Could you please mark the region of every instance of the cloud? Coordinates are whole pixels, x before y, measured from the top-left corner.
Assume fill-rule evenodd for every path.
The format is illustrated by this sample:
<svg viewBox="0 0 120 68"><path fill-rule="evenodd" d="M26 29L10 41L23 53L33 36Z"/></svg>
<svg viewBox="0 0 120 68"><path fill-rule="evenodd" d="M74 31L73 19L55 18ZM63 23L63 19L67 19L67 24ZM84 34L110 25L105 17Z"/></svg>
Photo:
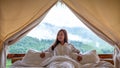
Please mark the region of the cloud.
<svg viewBox="0 0 120 68"><path fill-rule="evenodd" d="M56 7L56 5L52 8L51 9L46 16L42 22L47 22L56 26L60 26L73 27L85 27L81 21L70 11L68 7L64 5L58 4Z"/></svg>
<svg viewBox="0 0 120 68"><path fill-rule="evenodd" d="M29 32L27 36L29 36L37 38L40 40L43 39L56 39L56 35L57 35L55 32L50 30L46 28L42 29L34 28L36 29L34 29L30 32ZM80 36L69 33L68 34L69 40L71 40L82 41L83 40Z"/></svg>
<svg viewBox="0 0 120 68"><path fill-rule="evenodd" d="M51 30L47 28L47 26L42 23L46 23L51 24L57 27L72 27L70 28L75 27L85 27L86 29L86 26L72 13L67 6L59 4L56 5L52 8L51 9L43 20L36 28L31 31L28 35L29 36L35 37L41 39L55 39L56 35L55 31L51 31ZM84 40L82 38L76 35L70 34L68 35L70 36L69 39L72 40L82 40L80 39ZM56 31L57 33L57 29L55 29Z"/></svg>

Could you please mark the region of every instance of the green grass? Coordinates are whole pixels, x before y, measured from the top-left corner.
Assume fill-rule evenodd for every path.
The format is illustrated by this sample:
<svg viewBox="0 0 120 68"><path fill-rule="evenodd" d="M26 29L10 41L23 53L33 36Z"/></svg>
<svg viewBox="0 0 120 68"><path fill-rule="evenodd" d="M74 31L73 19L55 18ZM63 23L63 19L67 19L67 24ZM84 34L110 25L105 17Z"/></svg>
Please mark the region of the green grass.
<svg viewBox="0 0 120 68"><path fill-rule="evenodd" d="M9 68L10 66L11 64L12 66L11 59L7 59L6 64L6 68Z"/></svg>

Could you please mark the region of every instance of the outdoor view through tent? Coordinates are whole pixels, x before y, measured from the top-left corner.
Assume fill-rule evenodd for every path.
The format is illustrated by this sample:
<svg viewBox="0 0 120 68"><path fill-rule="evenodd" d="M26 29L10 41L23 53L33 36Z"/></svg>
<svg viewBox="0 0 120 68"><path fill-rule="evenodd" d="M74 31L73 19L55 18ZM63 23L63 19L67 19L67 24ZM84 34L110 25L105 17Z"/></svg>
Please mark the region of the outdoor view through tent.
<svg viewBox="0 0 120 68"><path fill-rule="evenodd" d="M96 51L97 49L97 53L102 54L112 54L114 49L114 47L113 47L109 44L100 38L88 28L76 17L66 5L59 3L57 4L51 8L51 9L41 23L37 26L25 36L20 40L14 44L13 43L10 47L9 45L8 53L13 54L22 54L26 53L29 49L34 49L40 51L42 51L46 49L51 46L55 39L57 34L58 30L62 28L67 30L68 34L68 39L69 43L73 44L76 48L80 50L81 53L83 53L87 51L95 49Z"/></svg>
<svg viewBox="0 0 120 68"><path fill-rule="evenodd" d="M20 40L14 44L11 45L13 46L9 46L8 52L11 53L17 54L26 53L29 49L33 49L37 50L42 51L46 49L51 46L54 41L56 37L56 32L57 34L58 30L62 28L67 30L68 34L69 43L73 44L75 47L81 51L81 53L83 53L89 50L93 50L93 49L97 50L97 53L102 54L109 54L113 53L114 48L109 44L100 38L95 34L80 21L69 9L66 5L59 3L57 3L57 4L53 6L41 23L37 26L25 36Z"/></svg>
<svg viewBox="0 0 120 68"><path fill-rule="evenodd" d="M8 52L11 53L26 53L28 49L33 49L41 51L46 49L50 46L51 46L54 41L56 37L56 35L58 31L58 30L62 28L67 30L68 34L69 43L71 43L76 47L83 53L89 50L96 49L99 54L104 54L113 53L114 48L109 44L100 38L95 34L80 21L69 9L66 5L59 3L52 7L52 8L48 13L41 23L37 26L25 36L20 40L16 43L9 47L9 48Z"/></svg>

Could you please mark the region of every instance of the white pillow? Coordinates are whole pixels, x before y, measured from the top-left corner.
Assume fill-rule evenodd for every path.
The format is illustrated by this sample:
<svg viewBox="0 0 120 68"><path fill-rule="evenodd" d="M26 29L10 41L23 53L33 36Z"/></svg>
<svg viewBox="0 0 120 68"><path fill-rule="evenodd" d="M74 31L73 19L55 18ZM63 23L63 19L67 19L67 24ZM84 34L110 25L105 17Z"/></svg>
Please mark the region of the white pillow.
<svg viewBox="0 0 120 68"><path fill-rule="evenodd" d="M26 65L35 66L40 66L40 63L46 59L52 56L51 55L49 52L45 52L45 57L43 58L40 57L40 53L42 53L34 50L29 50L25 55L22 60L21 62Z"/></svg>
<svg viewBox="0 0 120 68"><path fill-rule="evenodd" d="M82 61L81 59L80 64L92 63L96 63L100 61L100 59L97 53L96 54L96 50L92 50L87 52L83 54L82 55ZM75 53L71 53L71 58L77 61L77 58L79 54Z"/></svg>
<svg viewBox="0 0 120 68"><path fill-rule="evenodd" d="M100 59L97 53L96 54L96 50L93 50L89 51L83 54L82 56L82 60L80 62L81 64L92 63L97 63L101 60Z"/></svg>

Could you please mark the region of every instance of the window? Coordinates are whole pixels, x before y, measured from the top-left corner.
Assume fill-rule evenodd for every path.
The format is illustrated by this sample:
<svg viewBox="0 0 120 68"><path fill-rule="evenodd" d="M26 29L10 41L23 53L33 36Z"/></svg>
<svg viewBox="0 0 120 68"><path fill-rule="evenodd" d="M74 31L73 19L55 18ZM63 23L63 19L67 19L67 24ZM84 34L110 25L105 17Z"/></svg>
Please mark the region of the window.
<svg viewBox="0 0 120 68"><path fill-rule="evenodd" d="M101 39L82 23L69 9L70 8L68 8L63 4L58 3L58 4L53 7L48 13L47 15L42 22L29 33L28 32L27 36L23 37L21 40L9 47L9 53L18 53L16 54L26 53L29 49L33 49L37 50L42 51L46 49L51 46L51 45L54 41L56 37L57 33L60 28L63 28L67 30L68 34L69 42L71 43L83 53L89 50L96 49L99 54L104 54L113 53L114 48L109 44L103 40Z"/></svg>

